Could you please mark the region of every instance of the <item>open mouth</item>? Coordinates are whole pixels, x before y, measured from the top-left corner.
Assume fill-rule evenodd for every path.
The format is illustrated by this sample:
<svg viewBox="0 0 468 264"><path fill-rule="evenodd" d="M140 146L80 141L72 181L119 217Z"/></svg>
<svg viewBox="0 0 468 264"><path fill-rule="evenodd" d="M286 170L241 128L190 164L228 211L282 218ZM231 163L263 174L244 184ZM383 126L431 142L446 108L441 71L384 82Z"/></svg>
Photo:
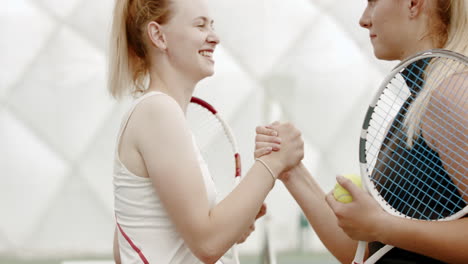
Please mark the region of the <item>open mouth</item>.
<svg viewBox="0 0 468 264"><path fill-rule="evenodd" d="M212 59L213 55L213 51L211 50L203 50L199 51L199 54L205 57Z"/></svg>

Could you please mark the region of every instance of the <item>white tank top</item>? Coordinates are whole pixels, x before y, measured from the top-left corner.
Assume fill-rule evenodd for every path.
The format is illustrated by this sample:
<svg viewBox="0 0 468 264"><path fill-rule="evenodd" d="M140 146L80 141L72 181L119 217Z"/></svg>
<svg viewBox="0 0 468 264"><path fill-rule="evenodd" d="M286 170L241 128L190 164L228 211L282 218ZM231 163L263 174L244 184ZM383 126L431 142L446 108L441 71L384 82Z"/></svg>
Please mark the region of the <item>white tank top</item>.
<svg viewBox="0 0 468 264"><path fill-rule="evenodd" d="M115 155L113 180L114 190L115 215L118 229L118 236L121 260L123 264L140 263L175 264L182 264L201 263L191 252L171 221L159 198L158 194L153 187L150 179L138 176L129 171L119 158L119 151L120 139L135 108L140 102L151 96L169 96L159 92L150 92L135 100L130 109L124 117L118 134ZM200 165L207 192L207 196L212 208L216 202L216 189L207 167L194 141L193 141Z"/></svg>

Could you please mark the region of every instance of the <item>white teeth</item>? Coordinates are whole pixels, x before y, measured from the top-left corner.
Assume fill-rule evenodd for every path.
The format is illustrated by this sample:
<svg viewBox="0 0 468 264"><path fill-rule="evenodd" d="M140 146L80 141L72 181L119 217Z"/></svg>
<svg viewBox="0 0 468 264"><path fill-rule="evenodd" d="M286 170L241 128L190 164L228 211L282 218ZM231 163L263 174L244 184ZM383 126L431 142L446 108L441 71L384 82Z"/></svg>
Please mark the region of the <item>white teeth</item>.
<svg viewBox="0 0 468 264"><path fill-rule="evenodd" d="M211 58L213 54L213 52L207 51L200 51L202 52L198 52L203 56Z"/></svg>

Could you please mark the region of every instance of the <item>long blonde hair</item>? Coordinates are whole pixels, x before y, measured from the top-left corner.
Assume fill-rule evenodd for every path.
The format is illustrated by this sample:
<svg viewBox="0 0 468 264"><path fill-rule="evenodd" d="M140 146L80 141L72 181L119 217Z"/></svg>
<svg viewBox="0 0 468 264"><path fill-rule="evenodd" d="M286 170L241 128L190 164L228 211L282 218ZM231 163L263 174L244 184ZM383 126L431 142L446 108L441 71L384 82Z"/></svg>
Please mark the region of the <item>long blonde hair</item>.
<svg viewBox="0 0 468 264"><path fill-rule="evenodd" d="M148 75L151 61L148 55L148 49L146 31L146 25L151 21L155 21L161 24L166 23L170 18L170 0L116 0L114 10L110 41L108 88L111 95L117 99L129 94L134 95L146 90L146 82Z"/></svg>
<svg viewBox="0 0 468 264"><path fill-rule="evenodd" d="M468 57L468 5L467 0L434 0L436 6L435 10L434 19L430 21L430 27L434 28L430 33L433 37L435 46L441 48L457 52ZM434 89L442 82L444 78L438 78L437 80L431 79L425 79L425 83L424 88L412 104L405 119L404 123L407 128L407 143L411 148L413 141L421 134L421 121L426 109L429 104ZM446 67L446 64L435 61L430 63L426 70L428 74L424 77L431 75L430 72L436 72L440 71L442 67ZM450 76L457 72L467 70L452 68L445 73L446 77Z"/></svg>

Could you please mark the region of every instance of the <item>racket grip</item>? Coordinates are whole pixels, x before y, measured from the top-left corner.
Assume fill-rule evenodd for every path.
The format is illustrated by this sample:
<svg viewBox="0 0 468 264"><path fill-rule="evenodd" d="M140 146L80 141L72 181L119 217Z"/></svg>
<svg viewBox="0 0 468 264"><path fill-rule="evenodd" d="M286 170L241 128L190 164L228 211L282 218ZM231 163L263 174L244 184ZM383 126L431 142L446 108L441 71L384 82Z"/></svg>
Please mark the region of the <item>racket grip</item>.
<svg viewBox="0 0 468 264"><path fill-rule="evenodd" d="M367 245L367 242L365 241L358 241L358 244L354 260L353 261L351 264L363 264L364 262L364 257Z"/></svg>

